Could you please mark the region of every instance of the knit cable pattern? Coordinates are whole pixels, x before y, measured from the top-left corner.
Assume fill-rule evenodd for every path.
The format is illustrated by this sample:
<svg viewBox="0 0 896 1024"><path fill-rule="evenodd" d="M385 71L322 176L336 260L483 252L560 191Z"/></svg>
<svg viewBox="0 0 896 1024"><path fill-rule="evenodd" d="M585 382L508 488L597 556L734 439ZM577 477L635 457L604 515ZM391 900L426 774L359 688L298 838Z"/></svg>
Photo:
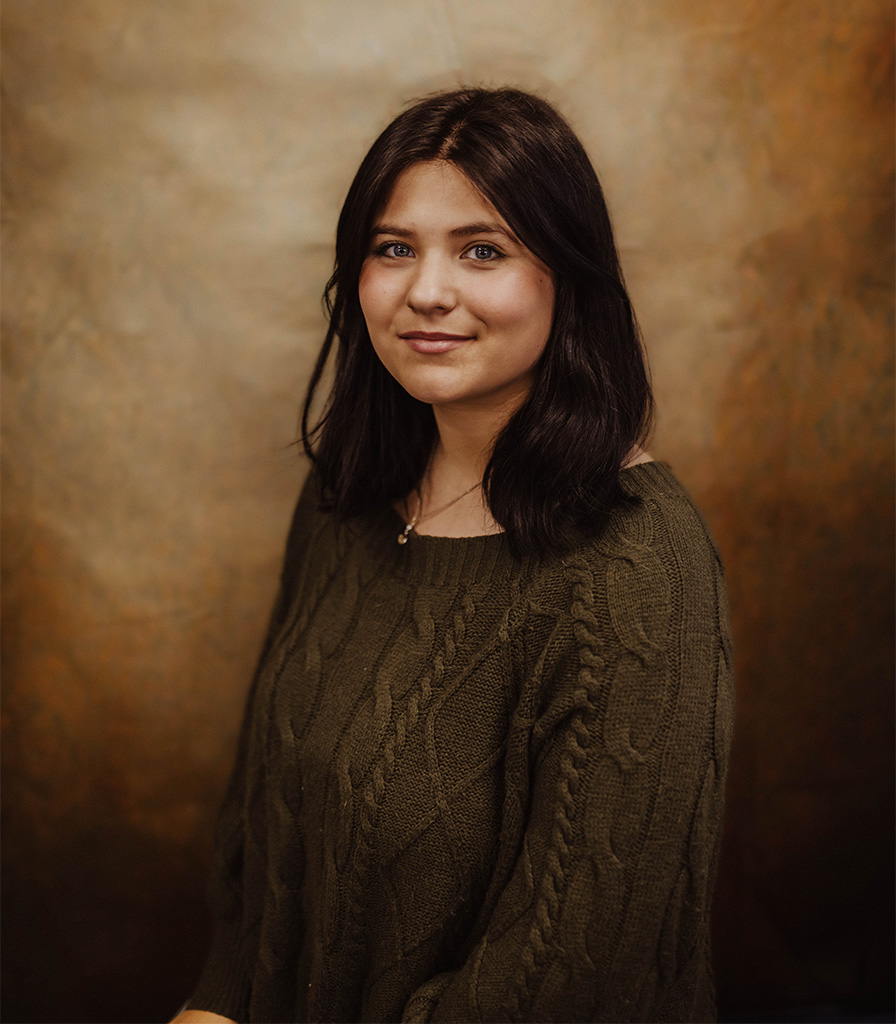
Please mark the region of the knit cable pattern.
<svg viewBox="0 0 896 1024"><path fill-rule="evenodd" d="M417 735L421 721L454 662L459 648L463 643L466 631L486 587L480 585L465 593L442 639L441 650L434 656L432 671L423 675L410 693L402 710L395 716L382 747L381 756L373 768L371 779L363 788L358 799L359 811L359 827L346 888L347 910L343 928L332 932L327 943L328 951L337 946L346 963L360 966L363 962L366 908L362 897L371 868L373 844L383 798L406 744ZM320 997L322 1002L335 1008L350 1005L356 994L352 989L350 977L333 978L333 987L322 991ZM434 627L425 605L417 604L415 618L421 637L433 636Z"/></svg>
<svg viewBox="0 0 896 1024"><path fill-rule="evenodd" d="M708 948L708 910L715 870L731 716L730 656L723 576L704 524L667 468L648 463L621 474L636 502L619 513L604 532L562 559L513 559L500 536L460 539L421 537L399 550L392 510L376 512L339 531L306 495L294 519L281 600L254 689L231 796L223 814L217 887L238 897L242 919L225 916L193 1005L240 1020L415 1021L555 1020L690 1021L711 1019L713 1010Z"/></svg>
<svg viewBox="0 0 896 1024"><path fill-rule="evenodd" d="M551 954L557 923L562 907L571 855L570 843L576 811L576 796L580 782L580 774L587 762L602 664L598 651L597 625L593 612L593 577L587 566L578 561L571 567L573 631L577 642L580 667L573 699L575 709L563 741L564 748L560 761L560 771L556 780L555 807L549 846L545 858L546 869L542 877L528 938L520 954L520 962L511 991L510 1010L512 1019L520 1020L529 1014L534 996L533 979L544 967Z"/></svg>

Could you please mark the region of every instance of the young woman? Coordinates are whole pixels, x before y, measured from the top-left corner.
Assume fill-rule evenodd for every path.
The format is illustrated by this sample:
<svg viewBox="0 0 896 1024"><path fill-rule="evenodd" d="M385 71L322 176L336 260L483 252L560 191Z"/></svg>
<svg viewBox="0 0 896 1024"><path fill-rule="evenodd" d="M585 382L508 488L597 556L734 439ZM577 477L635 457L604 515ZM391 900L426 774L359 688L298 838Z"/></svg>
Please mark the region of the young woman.
<svg viewBox="0 0 896 1024"><path fill-rule="evenodd" d="M551 106L520 91L469 89L432 96L402 113L375 142L351 186L337 229L336 268L327 290L331 323L304 405L304 443L313 467L290 529L279 597L250 697L235 774L220 817L213 888L219 928L185 1021L707 1021L714 1013L708 934L731 717L729 641L722 569L700 516L668 468L642 452L652 402L635 320L625 291L601 187L577 137ZM321 421L311 426L309 410L333 349L336 379Z"/></svg>

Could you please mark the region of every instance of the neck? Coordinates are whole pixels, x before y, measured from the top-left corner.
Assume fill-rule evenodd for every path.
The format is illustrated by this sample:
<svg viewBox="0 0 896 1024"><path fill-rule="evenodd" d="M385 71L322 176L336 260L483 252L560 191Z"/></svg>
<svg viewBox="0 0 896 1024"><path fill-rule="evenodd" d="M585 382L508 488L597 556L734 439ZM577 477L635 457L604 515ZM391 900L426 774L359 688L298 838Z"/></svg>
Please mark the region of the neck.
<svg viewBox="0 0 896 1024"><path fill-rule="evenodd" d="M457 484L468 486L476 480L481 479L491 455L494 442L513 410L502 407L476 408L439 407L433 406L438 433L438 439L430 471L440 477Z"/></svg>
<svg viewBox="0 0 896 1024"><path fill-rule="evenodd" d="M507 417L479 410L465 410L462 414L453 408L447 411L434 406L438 437L426 474L421 482L419 496L407 498L402 511L408 523L415 514L420 519L415 531L421 534L435 532L445 536L469 536L493 532L498 528L487 511L479 485L489 460L494 439Z"/></svg>

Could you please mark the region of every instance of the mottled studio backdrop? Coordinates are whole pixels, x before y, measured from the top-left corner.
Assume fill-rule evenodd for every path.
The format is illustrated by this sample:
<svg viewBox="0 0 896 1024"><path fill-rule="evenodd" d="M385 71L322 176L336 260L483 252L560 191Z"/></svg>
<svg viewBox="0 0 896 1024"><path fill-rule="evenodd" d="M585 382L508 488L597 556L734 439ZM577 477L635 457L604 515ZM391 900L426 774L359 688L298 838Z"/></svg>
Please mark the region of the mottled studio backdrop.
<svg viewBox="0 0 896 1024"><path fill-rule="evenodd" d="M885 1003L892 985L893 301L893 18L890 0L5 0L3 7L4 647L4 1021L140 1021L166 1018L189 993L207 936L202 894L214 813L230 766L237 720L272 596L288 519L304 470L292 445L301 394L324 327L320 305L340 203L365 148L406 99L454 83L521 84L560 104L584 139L603 178L653 367L660 410L653 452L671 463L704 508L727 561L735 629L740 709L716 924L721 1007L731 1017L796 1005Z"/></svg>

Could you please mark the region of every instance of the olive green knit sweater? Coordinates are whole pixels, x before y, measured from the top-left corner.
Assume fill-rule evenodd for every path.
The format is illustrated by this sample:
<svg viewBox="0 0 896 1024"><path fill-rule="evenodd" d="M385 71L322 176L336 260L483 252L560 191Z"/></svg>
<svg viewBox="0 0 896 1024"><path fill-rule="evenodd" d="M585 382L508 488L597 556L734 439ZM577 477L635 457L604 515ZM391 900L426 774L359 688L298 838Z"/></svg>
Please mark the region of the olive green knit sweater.
<svg viewBox="0 0 896 1024"><path fill-rule="evenodd" d="M643 500L616 512L601 536L563 558L513 560L502 535L463 539L412 536L403 548L395 542L402 524L392 509L377 510L342 531L317 510L310 484L299 503L288 543L281 593L250 698L234 779L221 814L212 894L220 925L192 1005L244 1021L703 1021L714 1015L707 919L716 863L732 708L728 623L722 569L702 520L666 466L652 462L622 472L624 490Z"/></svg>

